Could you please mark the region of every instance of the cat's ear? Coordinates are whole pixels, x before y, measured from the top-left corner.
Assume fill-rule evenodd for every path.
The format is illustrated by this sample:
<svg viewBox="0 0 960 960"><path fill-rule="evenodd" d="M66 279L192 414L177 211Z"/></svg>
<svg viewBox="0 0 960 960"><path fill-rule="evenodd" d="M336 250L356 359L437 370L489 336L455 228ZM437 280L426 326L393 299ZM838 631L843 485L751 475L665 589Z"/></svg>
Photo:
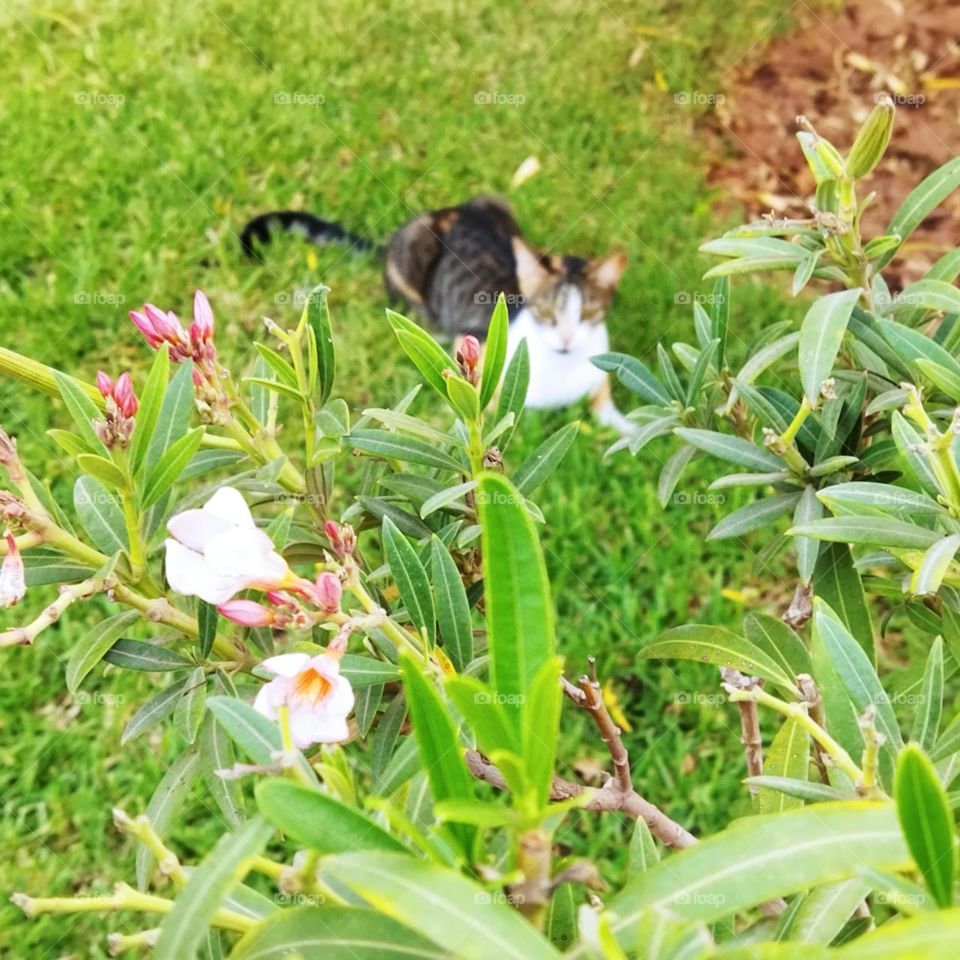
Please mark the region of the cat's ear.
<svg viewBox="0 0 960 960"><path fill-rule="evenodd" d="M520 236L513 236L512 242L516 265L516 274L521 293L527 298L535 297L550 276L550 272L543 264L539 256L527 246Z"/></svg>
<svg viewBox="0 0 960 960"><path fill-rule="evenodd" d="M589 269L589 275L592 282L597 286L607 291L612 292L618 284L627 265L627 255L621 251L615 251L604 257L591 261Z"/></svg>

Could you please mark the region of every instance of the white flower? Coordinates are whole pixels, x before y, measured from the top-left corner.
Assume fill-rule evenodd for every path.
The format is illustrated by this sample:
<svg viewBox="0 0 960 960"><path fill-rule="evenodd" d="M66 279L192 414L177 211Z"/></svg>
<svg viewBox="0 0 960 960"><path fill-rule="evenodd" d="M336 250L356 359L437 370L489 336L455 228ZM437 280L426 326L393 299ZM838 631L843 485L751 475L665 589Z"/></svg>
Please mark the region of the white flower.
<svg viewBox="0 0 960 960"><path fill-rule="evenodd" d="M7 531L6 536L8 551L0 567L0 607L10 607L18 603L24 596L26 591L24 565L15 540L11 534Z"/></svg>
<svg viewBox="0 0 960 960"><path fill-rule="evenodd" d="M274 676L260 689L253 705L256 710L270 720L277 721L281 706L287 706L290 729L294 744L301 750L315 743L333 743L345 740L348 736L347 718L354 705L354 693L349 680L340 674L338 659L328 654L313 656L303 653L291 653L268 658L259 665Z"/></svg>
<svg viewBox="0 0 960 960"><path fill-rule="evenodd" d="M212 605L222 604L241 590L252 587L268 590L294 587L301 581L289 568L285 560L278 554L266 533L257 528L249 509L240 493L232 487L221 487L201 509L187 510L172 517L166 525L172 537L166 540L166 577L171 588L180 594L199 597Z"/></svg>

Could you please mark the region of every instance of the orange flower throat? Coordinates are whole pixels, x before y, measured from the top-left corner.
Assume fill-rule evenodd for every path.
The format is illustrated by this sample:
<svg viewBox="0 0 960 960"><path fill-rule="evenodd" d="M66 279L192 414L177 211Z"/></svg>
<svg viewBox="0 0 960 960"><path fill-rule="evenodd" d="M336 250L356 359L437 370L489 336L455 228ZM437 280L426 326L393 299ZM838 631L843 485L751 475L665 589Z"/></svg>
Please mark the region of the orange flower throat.
<svg viewBox="0 0 960 960"><path fill-rule="evenodd" d="M331 692L332 688L330 681L311 666L296 676L294 684L294 699L299 702L306 702L315 708Z"/></svg>

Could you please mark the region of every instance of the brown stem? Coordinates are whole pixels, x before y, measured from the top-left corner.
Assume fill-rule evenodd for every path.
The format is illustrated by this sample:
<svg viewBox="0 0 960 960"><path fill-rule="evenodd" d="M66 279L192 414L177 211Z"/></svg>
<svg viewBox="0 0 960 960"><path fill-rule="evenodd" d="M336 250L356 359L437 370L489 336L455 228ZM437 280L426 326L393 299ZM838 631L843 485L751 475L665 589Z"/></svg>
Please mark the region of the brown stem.
<svg viewBox="0 0 960 960"><path fill-rule="evenodd" d="M741 739L744 749L748 777L762 776L763 771L762 740L760 730L758 704L754 701L738 701L741 724ZM723 682L739 689L748 690L760 685L761 681L754 677L748 677L733 668L722 667L720 672ZM751 795L756 795L758 788L752 785L749 788Z"/></svg>
<svg viewBox="0 0 960 960"><path fill-rule="evenodd" d="M814 680L810 675L801 674L796 678L801 701L807 704L808 714L812 720L820 726L826 728L822 698ZM812 737L813 757L819 773L821 781L825 784L829 784L828 768L822 746Z"/></svg>

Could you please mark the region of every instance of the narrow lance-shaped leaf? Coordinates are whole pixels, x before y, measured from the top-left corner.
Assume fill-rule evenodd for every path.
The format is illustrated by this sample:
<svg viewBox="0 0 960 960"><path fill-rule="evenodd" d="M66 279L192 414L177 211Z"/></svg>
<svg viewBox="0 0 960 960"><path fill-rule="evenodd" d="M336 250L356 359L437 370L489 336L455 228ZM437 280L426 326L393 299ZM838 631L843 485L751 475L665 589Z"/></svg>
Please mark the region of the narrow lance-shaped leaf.
<svg viewBox="0 0 960 960"><path fill-rule="evenodd" d="M415 737L423 766L429 779L434 800L438 802L448 800L466 801L474 799L473 780L465 764L455 724L436 688L423 674L420 667L408 653L400 657L406 695ZM474 830L465 824L451 824L450 829L465 854L469 856Z"/></svg>
<svg viewBox="0 0 960 960"><path fill-rule="evenodd" d="M898 760L894 791L899 819L911 853L918 866L931 893L940 907L945 908L952 905L955 862L953 818L942 786L930 761L918 746L911 744L902 751Z"/></svg>
<svg viewBox="0 0 960 960"><path fill-rule="evenodd" d="M814 594L830 606L864 650L871 663L875 663L876 654L872 623L864 592L861 578L854 565L849 546L845 543L826 543L820 548L813 578Z"/></svg>
<svg viewBox="0 0 960 960"><path fill-rule="evenodd" d="M480 408L485 409L494 395L499 384L506 357L508 325L509 318L505 297L500 292L490 321L484 351L480 390Z"/></svg>
<svg viewBox="0 0 960 960"><path fill-rule="evenodd" d="M384 517L382 531L385 554L405 609L415 627L423 632L430 644L434 641L435 617L433 597L428 576L416 552L390 518Z"/></svg>
<svg viewBox="0 0 960 960"><path fill-rule="evenodd" d="M305 306L308 323L314 337L316 358L317 406L322 406L330 398L335 376L335 355L328 300L329 288L321 283L313 289Z"/></svg>
<svg viewBox="0 0 960 960"><path fill-rule="evenodd" d="M626 354L618 353L608 353L592 357L591 362L600 369L614 374L627 389L649 402L662 406L670 406L671 398L667 391L643 362Z"/></svg>
<svg viewBox="0 0 960 960"><path fill-rule="evenodd" d="M141 395L139 407L135 419L135 425L131 438L129 451L131 468L134 474L138 474L158 419L169 376L169 346L163 343L157 351Z"/></svg>
<svg viewBox="0 0 960 960"><path fill-rule="evenodd" d="M166 389L156 421L145 452L144 461L145 476L149 476L160 461L163 455L173 444L187 433L190 415L194 405L194 387L192 377L193 364L189 359L178 365Z"/></svg>
<svg viewBox="0 0 960 960"><path fill-rule="evenodd" d="M944 692L944 672L943 639L937 636L931 646L923 675L920 694L917 703L910 740L928 752L932 751L937 739L942 711Z"/></svg>
<svg viewBox="0 0 960 960"><path fill-rule="evenodd" d="M783 470L784 462L765 449L741 438L713 431L688 428L678 428L673 432L679 437L695 447L723 460L743 465L755 470L768 472Z"/></svg>
<svg viewBox="0 0 960 960"><path fill-rule="evenodd" d="M497 406L496 421L500 423L508 414L513 413L513 423L500 436L500 447L505 450L519 421L525 402L529 381L529 353L527 343L525 339L520 342L507 366Z"/></svg>
<svg viewBox="0 0 960 960"><path fill-rule="evenodd" d="M799 367L805 394L810 406L816 408L819 398L822 384L830 375L853 309L862 291L858 288L825 295L817 300L807 313L801 325L799 344Z"/></svg>
<svg viewBox="0 0 960 960"><path fill-rule="evenodd" d="M137 610L129 610L117 614L96 624L72 649L66 666L66 684L70 693L75 693L87 675L121 636L141 616Z"/></svg>
<svg viewBox="0 0 960 960"><path fill-rule="evenodd" d="M920 564L915 571L911 580L910 592L916 596L926 596L936 594L940 587L948 569L960 545L960 534L953 534L939 540L927 549Z"/></svg>
<svg viewBox="0 0 960 960"><path fill-rule="evenodd" d="M540 669L554 655L554 614L544 560L532 522L523 508L519 492L504 477L485 473L476 492L482 531L482 546L491 685L504 703L519 735L521 707Z"/></svg>
<svg viewBox="0 0 960 960"><path fill-rule="evenodd" d="M237 873L245 861L260 852L273 832L273 828L258 817L243 823L234 833L223 836L201 864L191 872L187 884L178 895L173 908L163 921L159 938L153 954L159 960L181 960L194 956L205 935L214 915L237 882Z"/></svg>
<svg viewBox="0 0 960 960"><path fill-rule="evenodd" d="M388 309L386 312L388 320L401 345L428 384L447 401L446 379L443 372L454 369L454 363L427 332L410 320Z"/></svg>
<svg viewBox="0 0 960 960"><path fill-rule="evenodd" d="M517 471L513 479L518 491L528 497L556 469L575 439L579 431L579 422L575 421L561 428L551 435L531 453Z"/></svg>
<svg viewBox="0 0 960 960"><path fill-rule="evenodd" d="M473 630L468 600L459 571L449 553L437 537L431 539L431 574L438 624L445 651L458 671L462 671L473 658Z"/></svg>
<svg viewBox="0 0 960 960"><path fill-rule="evenodd" d="M76 481L74 488L74 506L81 524L95 545L105 554L112 555L119 550L125 552L129 549L127 533L122 511L116 499L100 481L90 476L80 476Z"/></svg>

